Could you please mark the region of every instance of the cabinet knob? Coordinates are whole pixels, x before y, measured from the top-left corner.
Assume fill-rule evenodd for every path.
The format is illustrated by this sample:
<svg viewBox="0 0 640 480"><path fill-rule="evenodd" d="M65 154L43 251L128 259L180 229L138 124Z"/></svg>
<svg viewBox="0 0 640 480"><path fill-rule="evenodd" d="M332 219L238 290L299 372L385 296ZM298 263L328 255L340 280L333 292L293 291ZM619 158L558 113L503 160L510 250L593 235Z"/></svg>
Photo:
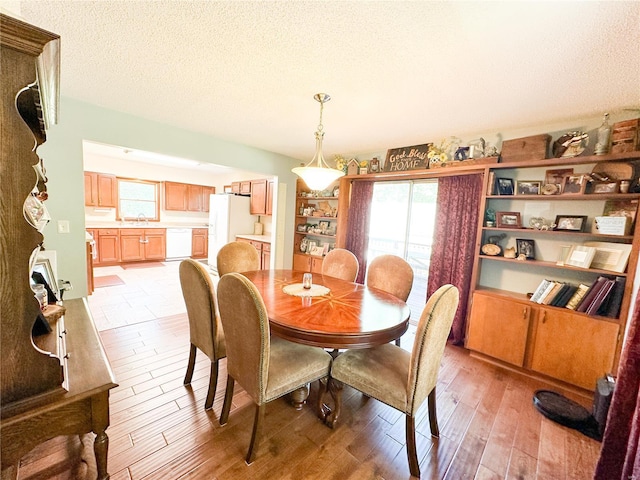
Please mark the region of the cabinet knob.
<svg viewBox="0 0 640 480"><path fill-rule="evenodd" d="M546 310L543 310L542 323L545 323L546 321Z"/></svg>
<svg viewBox="0 0 640 480"><path fill-rule="evenodd" d="M528 307L525 306L523 309L523 319L527 319L528 313Z"/></svg>

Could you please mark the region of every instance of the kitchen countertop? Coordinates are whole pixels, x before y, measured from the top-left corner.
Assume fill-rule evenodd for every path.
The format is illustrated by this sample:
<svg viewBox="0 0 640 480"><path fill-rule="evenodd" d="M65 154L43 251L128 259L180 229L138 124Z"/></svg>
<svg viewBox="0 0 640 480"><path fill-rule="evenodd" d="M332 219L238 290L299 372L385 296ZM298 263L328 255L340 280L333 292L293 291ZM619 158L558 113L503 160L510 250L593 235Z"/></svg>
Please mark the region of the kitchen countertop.
<svg viewBox="0 0 640 480"><path fill-rule="evenodd" d="M262 242L267 243L271 243L271 236L270 234L264 235L242 234L238 234L240 235L236 235L236 238L242 238L254 241Z"/></svg>
<svg viewBox="0 0 640 480"><path fill-rule="evenodd" d="M140 223L142 224L132 223L121 224L120 222L111 222L101 223L91 223L86 225L85 228L89 229L112 228L123 229L130 228L134 228L138 229L143 228L164 228L162 229L171 228L208 228L207 224L192 225L194 224L177 224L158 222Z"/></svg>

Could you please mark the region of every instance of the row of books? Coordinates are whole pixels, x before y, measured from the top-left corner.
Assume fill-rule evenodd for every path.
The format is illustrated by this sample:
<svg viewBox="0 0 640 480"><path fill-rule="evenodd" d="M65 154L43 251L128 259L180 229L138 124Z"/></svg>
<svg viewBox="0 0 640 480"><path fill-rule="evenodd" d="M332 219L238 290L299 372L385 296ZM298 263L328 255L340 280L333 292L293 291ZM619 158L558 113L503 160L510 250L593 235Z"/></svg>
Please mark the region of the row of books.
<svg viewBox="0 0 640 480"><path fill-rule="evenodd" d="M626 281L625 277L603 275L598 277L593 284L589 285L584 284L572 285L568 283L545 279L541 282L531 297L531 301L540 304L566 308L591 315L597 315L612 318L618 318Z"/></svg>

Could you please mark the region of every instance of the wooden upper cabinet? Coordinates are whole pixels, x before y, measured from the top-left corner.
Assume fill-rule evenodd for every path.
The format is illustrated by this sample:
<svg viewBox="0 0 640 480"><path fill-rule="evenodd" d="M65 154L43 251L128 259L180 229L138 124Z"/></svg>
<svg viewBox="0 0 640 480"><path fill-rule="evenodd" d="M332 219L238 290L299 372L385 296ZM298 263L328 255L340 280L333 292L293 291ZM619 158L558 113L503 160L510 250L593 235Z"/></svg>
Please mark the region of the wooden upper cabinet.
<svg viewBox="0 0 640 480"><path fill-rule="evenodd" d="M173 182L164 182L165 186L165 210L182 211L205 212L209 212L209 195L215 193L215 187Z"/></svg>
<svg viewBox="0 0 640 480"><path fill-rule="evenodd" d="M92 172L84 172L85 205L89 206L115 208L117 205L117 180L115 175Z"/></svg>
<svg viewBox="0 0 640 480"><path fill-rule="evenodd" d="M250 214L263 215L266 213L267 180L265 178L260 180L255 180L251 181L251 191Z"/></svg>
<svg viewBox="0 0 640 480"><path fill-rule="evenodd" d="M240 182L232 182L231 187L232 187L231 192L231 193L236 194L240 194Z"/></svg>
<svg viewBox="0 0 640 480"><path fill-rule="evenodd" d="M251 193L251 181L246 180L248 181L241 181L240 184L239 189L239 193L243 195L250 195Z"/></svg>
<svg viewBox="0 0 640 480"><path fill-rule="evenodd" d="M273 202L274 184L274 180L268 180L267 182L266 201L266 210L265 214L268 215L272 215L273 211Z"/></svg>
<svg viewBox="0 0 640 480"><path fill-rule="evenodd" d="M187 209L187 185L182 183L168 182L164 182L165 194L165 210L186 211Z"/></svg>

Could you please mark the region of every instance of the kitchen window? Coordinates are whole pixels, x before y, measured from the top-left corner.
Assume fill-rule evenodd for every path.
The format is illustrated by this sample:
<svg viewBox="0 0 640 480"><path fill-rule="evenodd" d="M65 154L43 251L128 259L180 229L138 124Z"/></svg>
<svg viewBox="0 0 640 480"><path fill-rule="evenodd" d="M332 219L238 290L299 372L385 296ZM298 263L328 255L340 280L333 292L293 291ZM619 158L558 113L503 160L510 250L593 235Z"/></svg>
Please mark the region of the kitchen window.
<svg viewBox="0 0 640 480"><path fill-rule="evenodd" d="M125 220L136 220L159 221L159 183L150 181L118 178L118 218Z"/></svg>

